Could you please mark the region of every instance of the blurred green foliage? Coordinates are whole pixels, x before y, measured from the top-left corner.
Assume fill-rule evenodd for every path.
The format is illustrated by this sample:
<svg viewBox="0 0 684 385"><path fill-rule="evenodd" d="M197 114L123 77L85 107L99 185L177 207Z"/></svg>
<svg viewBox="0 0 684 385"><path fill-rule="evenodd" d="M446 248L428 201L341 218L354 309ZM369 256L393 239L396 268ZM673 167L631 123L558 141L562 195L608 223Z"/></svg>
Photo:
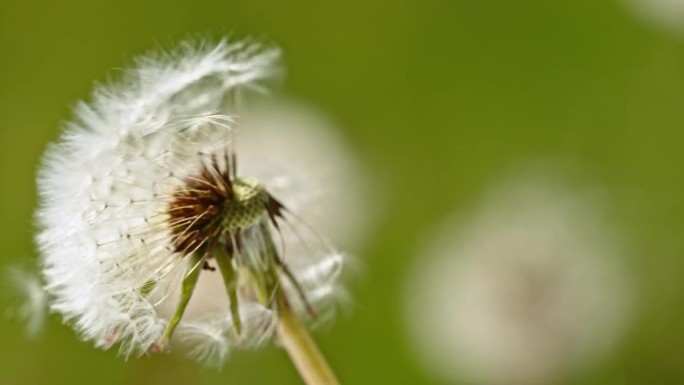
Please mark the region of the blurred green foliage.
<svg viewBox="0 0 684 385"><path fill-rule="evenodd" d="M87 99L94 81L107 81L135 55L191 37L254 36L281 44L288 73L282 91L313 103L337 120L372 172L386 210L360 256L366 266L364 276L354 285L355 309L315 336L345 384L425 384L435 380L418 365L406 338L401 295L412 257L421 246L426 231L453 211L470 204L509 165L521 160L570 159L590 181L605 188L622 232L629 241L631 270L635 271L640 292L639 314L616 353L566 381L575 384L636 384L684 382L682 359L684 312L684 174L680 168L683 163L684 39L643 24L621 2L585 0L558 2L541 0L495 1L358 1L330 2L306 0L195 1L99 1L67 0L56 2L7 0L0 3L0 243L8 247L0 253L0 262L27 261L37 255L32 240L32 215L36 203L35 170L44 147L58 135L60 123L70 118L70 108L77 99ZM112 352L102 352L79 340L53 316L41 338L28 341L17 323L0 320L0 383L5 384L294 384L301 383L283 352L273 347L257 352L236 352L222 371L198 370L189 362L169 355L124 362Z"/></svg>

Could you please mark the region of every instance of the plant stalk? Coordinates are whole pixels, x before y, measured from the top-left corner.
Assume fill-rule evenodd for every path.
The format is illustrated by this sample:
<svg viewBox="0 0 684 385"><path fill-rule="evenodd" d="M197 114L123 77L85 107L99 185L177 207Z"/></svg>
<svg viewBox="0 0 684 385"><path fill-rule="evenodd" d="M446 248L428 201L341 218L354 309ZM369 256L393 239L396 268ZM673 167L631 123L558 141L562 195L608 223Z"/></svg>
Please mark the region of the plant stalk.
<svg viewBox="0 0 684 385"><path fill-rule="evenodd" d="M277 333L281 343L289 355L299 373L304 381L308 385L339 385L338 380L311 337L308 331L285 300L283 304L279 307L279 320Z"/></svg>

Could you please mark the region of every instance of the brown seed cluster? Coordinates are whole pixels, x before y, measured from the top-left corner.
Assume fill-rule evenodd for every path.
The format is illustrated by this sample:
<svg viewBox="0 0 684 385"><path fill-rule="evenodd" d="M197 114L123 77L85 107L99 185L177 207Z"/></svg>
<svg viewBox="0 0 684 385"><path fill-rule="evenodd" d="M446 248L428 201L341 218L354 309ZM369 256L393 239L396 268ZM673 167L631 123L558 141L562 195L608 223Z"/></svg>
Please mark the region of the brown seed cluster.
<svg viewBox="0 0 684 385"><path fill-rule="evenodd" d="M197 175L186 178L184 187L175 192L168 208L176 252L185 253L193 252L201 247L215 245L224 233L236 233L254 224L266 214L277 227L276 218L281 215L282 205L268 194L261 184L249 179L236 177L229 171L220 171L217 161L203 167Z"/></svg>
<svg viewBox="0 0 684 385"><path fill-rule="evenodd" d="M215 164L204 166L198 176L186 177L184 187L176 191L168 207L172 232L174 236L174 245L177 252L185 253L193 251L209 241L218 238L221 234L221 216L227 202L233 199L231 178L228 172L219 173Z"/></svg>

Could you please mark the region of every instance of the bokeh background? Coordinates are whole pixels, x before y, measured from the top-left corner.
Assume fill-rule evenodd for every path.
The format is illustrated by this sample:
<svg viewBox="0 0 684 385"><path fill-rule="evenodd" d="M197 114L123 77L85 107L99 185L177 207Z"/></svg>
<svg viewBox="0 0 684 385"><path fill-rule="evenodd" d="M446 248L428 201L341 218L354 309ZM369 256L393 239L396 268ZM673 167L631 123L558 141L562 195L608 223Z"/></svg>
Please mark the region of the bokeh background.
<svg viewBox="0 0 684 385"><path fill-rule="evenodd" d="M337 122L344 137L368 170L370 189L378 192L381 209L358 254L365 268L352 287L355 305L330 328L315 335L344 384L407 384L472 383L465 379L437 376L417 350L406 318L423 316L407 306L407 286L434 231L449 219L482 204L481 197L520 164L559 164L567 189L600 191L602 210L609 213L611 230L624 252L617 254L632 300L630 318L613 347L579 368L567 369L548 382L574 384L684 384L684 236L684 133L684 21L681 2L648 0L551 2L546 0L488 1L359 1L329 2L305 0L207 1L0 1L0 146L0 264L29 263L36 257L31 216L36 204L35 173L42 150L58 136L60 123L68 119L74 101L88 98L93 82L106 82L135 55L191 37L252 36L277 43L283 48L287 75L279 92L311 103ZM221 371L203 369L173 354L124 361L113 352L102 352L81 341L53 315L38 338L26 339L22 323L5 316L0 321L0 384L294 384L301 383L282 350L275 348L235 353ZM579 326L602 319L579 319Z"/></svg>

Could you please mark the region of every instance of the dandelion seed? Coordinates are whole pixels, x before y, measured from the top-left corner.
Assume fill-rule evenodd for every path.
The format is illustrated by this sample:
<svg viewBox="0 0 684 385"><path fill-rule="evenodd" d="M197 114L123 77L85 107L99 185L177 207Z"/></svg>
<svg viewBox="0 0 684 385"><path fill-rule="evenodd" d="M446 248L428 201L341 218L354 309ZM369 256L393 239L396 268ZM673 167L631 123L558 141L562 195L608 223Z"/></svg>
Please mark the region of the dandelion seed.
<svg viewBox="0 0 684 385"><path fill-rule="evenodd" d="M172 54L143 57L135 68L125 73L122 83L96 89L91 104L80 103L59 142L47 150L39 176L40 206L37 212L42 268L53 311L58 312L84 338L105 349L117 344L123 356L164 350L175 341L186 346L189 354L206 363L220 364L233 347L252 348L272 339L280 318L294 310L298 317L313 320L323 316L339 289L339 271L345 258L288 206L288 199L300 193L295 186L283 186L273 180L290 176L272 175L262 180L241 172L240 143L235 140L243 94L247 90L264 91L264 82L277 73L278 50L252 44L223 42L215 46L186 44ZM271 185L280 193L287 189L290 193L277 196L269 191ZM265 149L274 143L261 143Z"/></svg>
<svg viewBox="0 0 684 385"><path fill-rule="evenodd" d="M16 318L24 322L26 335L31 338L35 337L40 333L46 318L47 306L47 297L43 288L39 277L28 269L17 265L12 265L7 268L6 273L6 277L8 284L5 291L11 292L18 301L6 309L5 314L12 318Z"/></svg>

